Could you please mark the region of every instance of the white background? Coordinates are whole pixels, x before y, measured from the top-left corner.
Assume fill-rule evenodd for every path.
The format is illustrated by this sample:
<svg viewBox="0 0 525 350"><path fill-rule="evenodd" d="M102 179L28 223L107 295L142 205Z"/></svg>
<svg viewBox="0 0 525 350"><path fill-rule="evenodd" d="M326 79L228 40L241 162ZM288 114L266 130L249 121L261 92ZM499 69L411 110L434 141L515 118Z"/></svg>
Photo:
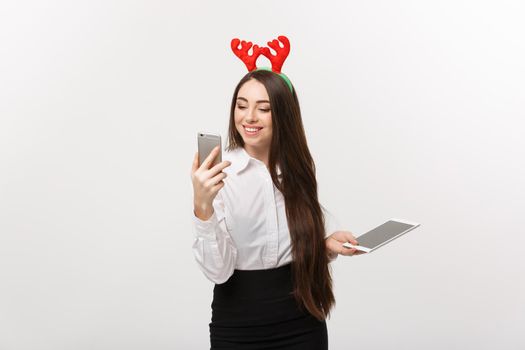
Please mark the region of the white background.
<svg viewBox="0 0 525 350"><path fill-rule="evenodd" d="M525 6L522 1L140 1L3 1L0 6L0 350L123 349L208 349L212 286L195 264L191 249L193 238L190 169L196 146L196 131L226 132L232 90L247 70L230 50L230 38L238 37L262 44L282 33L289 37L293 48L283 68L298 91L310 148L316 162L321 202L337 216L346 229L358 235L393 216L422 223L421 227L368 256L338 259L333 266L337 304L328 323L331 349L523 349L525 316L524 248L525 174L525 43ZM258 66L270 65L263 56Z"/></svg>

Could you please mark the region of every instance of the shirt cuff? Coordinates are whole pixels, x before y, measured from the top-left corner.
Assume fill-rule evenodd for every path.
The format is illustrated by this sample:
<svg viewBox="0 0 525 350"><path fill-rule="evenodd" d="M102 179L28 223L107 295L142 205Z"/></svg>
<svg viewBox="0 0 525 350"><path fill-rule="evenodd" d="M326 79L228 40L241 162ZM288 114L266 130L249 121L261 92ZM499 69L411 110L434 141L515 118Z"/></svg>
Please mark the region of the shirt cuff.
<svg viewBox="0 0 525 350"><path fill-rule="evenodd" d="M194 212L193 213L194 223L196 235L198 237L209 240L216 240L216 234L215 229L218 224L218 218L214 209L212 216L206 220L202 220L196 216Z"/></svg>

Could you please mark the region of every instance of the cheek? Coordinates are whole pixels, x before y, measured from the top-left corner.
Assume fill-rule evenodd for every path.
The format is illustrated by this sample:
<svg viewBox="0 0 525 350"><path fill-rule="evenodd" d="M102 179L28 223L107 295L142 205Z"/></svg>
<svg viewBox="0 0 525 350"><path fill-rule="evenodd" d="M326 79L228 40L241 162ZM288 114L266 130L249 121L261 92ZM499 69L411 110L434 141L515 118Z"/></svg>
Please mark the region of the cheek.
<svg viewBox="0 0 525 350"><path fill-rule="evenodd" d="M243 118L236 112L234 114L234 121L237 126L240 126L242 123Z"/></svg>
<svg viewBox="0 0 525 350"><path fill-rule="evenodd" d="M269 115L265 117L265 124L269 131L273 130L272 129L272 120L271 115Z"/></svg>
<svg viewBox="0 0 525 350"><path fill-rule="evenodd" d="M242 122L243 118L239 118L238 116L235 116L234 120L235 128L239 134L243 135L243 129Z"/></svg>

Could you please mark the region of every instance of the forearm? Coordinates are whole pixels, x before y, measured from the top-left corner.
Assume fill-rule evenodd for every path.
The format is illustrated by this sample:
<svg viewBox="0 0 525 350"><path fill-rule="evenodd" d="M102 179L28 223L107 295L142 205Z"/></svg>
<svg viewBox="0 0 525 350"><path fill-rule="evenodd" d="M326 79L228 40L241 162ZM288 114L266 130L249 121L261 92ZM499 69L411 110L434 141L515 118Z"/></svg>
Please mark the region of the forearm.
<svg viewBox="0 0 525 350"><path fill-rule="evenodd" d="M233 273L235 267L237 255L237 250L232 239L226 229L223 218L218 219L214 211L210 218L204 221L196 217L194 218L196 235L193 247L194 256L202 271L209 280L217 284L224 283Z"/></svg>

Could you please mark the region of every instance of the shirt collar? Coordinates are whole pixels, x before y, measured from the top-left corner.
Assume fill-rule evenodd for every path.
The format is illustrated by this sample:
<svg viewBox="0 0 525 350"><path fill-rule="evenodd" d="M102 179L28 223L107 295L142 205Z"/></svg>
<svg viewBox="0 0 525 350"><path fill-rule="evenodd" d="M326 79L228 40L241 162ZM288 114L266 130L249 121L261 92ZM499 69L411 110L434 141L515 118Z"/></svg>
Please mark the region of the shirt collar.
<svg viewBox="0 0 525 350"><path fill-rule="evenodd" d="M243 147L238 147L231 151L232 156L232 162L231 167L233 171L237 174L244 170L248 165L250 161L252 162L261 164L262 162L250 156ZM278 165L276 171L278 176L281 175L281 171Z"/></svg>

